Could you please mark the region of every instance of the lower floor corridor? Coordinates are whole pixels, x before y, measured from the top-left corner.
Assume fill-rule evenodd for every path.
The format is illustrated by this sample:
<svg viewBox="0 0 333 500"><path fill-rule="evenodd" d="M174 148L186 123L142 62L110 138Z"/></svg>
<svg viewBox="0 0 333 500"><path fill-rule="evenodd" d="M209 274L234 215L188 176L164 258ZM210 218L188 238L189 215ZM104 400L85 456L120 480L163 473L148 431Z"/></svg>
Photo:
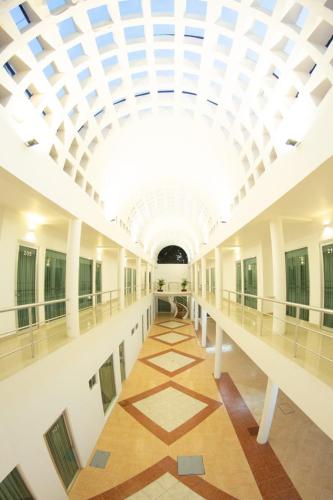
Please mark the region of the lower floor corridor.
<svg viewBox="0 0 333 500"><path fill-rule="evenodd" d="M281 500L306 499L330 500L333 496L332 475L328 465L332 463L333 448L330 441L284 395L280 394L269 445L258 445L256 439L263 402L266 377L228 337L224 336L222 374L219 381L213 379L215 322L208 320L208 347L203 349L190 321L174 319L167 315L161 315L156 317L131 373L123 383L122 391L97 442L87 466L81 470L69 494L70 500L101 499L190 499L195 498L252 500L257 499ZM177 467L185 457L202 456L203 468L200 474L182 475ZM94 458L97 451L104 452L105 464L97 464Z"/></svg>

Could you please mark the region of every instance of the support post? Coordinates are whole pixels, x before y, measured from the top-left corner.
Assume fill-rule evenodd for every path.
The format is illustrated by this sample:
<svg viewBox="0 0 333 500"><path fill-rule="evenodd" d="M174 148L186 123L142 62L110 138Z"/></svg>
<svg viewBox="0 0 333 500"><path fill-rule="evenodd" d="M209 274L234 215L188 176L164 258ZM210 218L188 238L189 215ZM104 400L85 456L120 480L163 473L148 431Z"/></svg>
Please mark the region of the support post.
<svg viewBox="0 0 333 500"><path fill-rule="evenodd" d="M118 278L119 300L119 306L120 310L124 309L125 305L125 285L124 281L125 275L125 248L121 247L119 250L118 259Z"/></svg>
<svg viewBox="0 0 333 500"><path fill-rule="evenodd" d="M222 278L221 257L221 251L219 247L215 247L214 251L215 261L215 305L216 309L221 309L222 307Z"/></svg>
<svg viewBox="0 0 333 500"><path fill-rule="evenodd" d="M274 415L278 393L279 388L278 385L268 378L265 396L264 406L257 437L257 442L260 444L265 444L268 440Z"/></svg>
<svg viewBox="0 0 333 500"><path fill-rule="evenodd" d="M201 293L203 301L204 300L206 300L206 261L204 257L202 257L201 260L201 280L202 288Z"/></svg>
<svg viewBox="0 0 333 500"><path fill-rule="evenodd" d="M283 302L286 300L286 278L284 244L283 226L281 220L278 219L270 222L271 250L272 248L272 267L273 289L273 293L276 300ZM273 304L273 333L283 335L285 331L285 324L283 320L285 319L285 305L281 304Z"/></svg>
<svg viewBox="0 0 333 500"><path fill-rule="evenodd" d="M67 319L67 333L69 337L77 337L80 335L79 318L79 269L80 248L82 221L78 219L72 219L69 223L68 229L67 242L66 269L66 297L70 300L66 303Z"/></svg>
<svg viewBox="0 0 333 500"><path fill-rule="evenodd" d="M198 305L197 301L195 301L194 310L194 319L195 323L194 327L196 332L198 331L198 313L199 313L198 309Z"/></svg>
<svg viewBox="0 0 333 500"><path fill-rule="evenodd" d="M216 325L216 331L215 348L214 369L214 377L215 379L219 379L221 375L222 365L222 353L223 335L223 331L221 327L217 324Z"/></svg>
<svg viewBox="0 0 333 500"><path fill-rule="evenodd" d="M201 343L202 347L206 347L207 343L207 314L206 310L202 309L201 320L201 331L202 329Z"/></svg>
<svg viewBox="0 0 333 500"><path fill-rule="evenodd" d="M136 260L136 299L139 300L141 299L141 258L138 257Z"/></svg>

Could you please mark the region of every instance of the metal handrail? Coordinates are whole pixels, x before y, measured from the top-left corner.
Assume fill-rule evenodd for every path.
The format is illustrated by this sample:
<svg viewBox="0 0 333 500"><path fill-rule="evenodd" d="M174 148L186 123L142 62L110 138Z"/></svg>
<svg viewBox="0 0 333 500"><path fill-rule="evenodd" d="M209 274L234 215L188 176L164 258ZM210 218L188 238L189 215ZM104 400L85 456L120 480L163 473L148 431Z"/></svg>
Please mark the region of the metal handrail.
<svg viewBox="0 0 333 500"><path fill-rule="evenodd" d="M333 363L333 359L330 358L319 352L317 352L307 346L305 346L299 342L299 329L301 328L307 332L313 333L323 338L327 338L333 341L333 335L313 328L305 321L300 318L300 313L302 309L322 314L328 314L333 316L333 309L330 309L287 301L283 301L268 297L264 297L239 291L225 289L221 289L221 300L226 300L228 308L228 316L230 316L230 308L231 302L242 309L242 324L244 324L245 307L249 311L256 315L260 315L259 331L259 335L262 336L264 323L263 318L267 316L282 322L295 328L295 334L294 339L290 339L288 336L284 336L285 339L292 343L294 347L293 352L294 357L296 357L298 347L314 354L320 358ZM265 302L285 307L289 306L295 308L296 312L295 320L293 321L285 317L280 317L271 313L265 312L262 310ZM245 298L248 297L261 302L259 309L249 307L245 305ZM231 301L231 295L242 298L240 302ZM227 298L223 298L225 294L227 294ZM222 305L221 303L220 309L222 309Z"/></svg>
<svg viewBox="0 0 333 500"><path fill-rule="evenodd" d="M17 305L0 309L0 314L24 310L28 310L28 324L0 334L0 340L16 335L29 334L31 338L30 343L2 354L0 354L0 359L25 349L30 346L32 357L35 357L35 345L44 340L44 338L35 340L34 335L34 330L38 330L42 325L61 318L68 317L70 313L66 312L65 314L40 321L37 320L33 323L32 314L33 309L38 309L39 307L48 306L59 303L66 303L71 300L68 298L54 300ZM110 317L112 314L112 294L120 291L116 289L112 290L91 293L78 296L78 299L89 298L106 294L110 294ZM94 303L87 308L80 309L79 313L89 308L97 307L103 303Z"/></svg>

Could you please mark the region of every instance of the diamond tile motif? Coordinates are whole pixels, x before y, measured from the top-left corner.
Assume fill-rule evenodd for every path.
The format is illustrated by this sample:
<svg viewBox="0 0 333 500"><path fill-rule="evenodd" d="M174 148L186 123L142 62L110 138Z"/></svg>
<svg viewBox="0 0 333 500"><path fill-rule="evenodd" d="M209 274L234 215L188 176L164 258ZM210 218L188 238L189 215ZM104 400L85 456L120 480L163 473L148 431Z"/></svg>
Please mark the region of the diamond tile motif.
<svg viewBox="0 0 333 500"><path fill-rule="evenodd" d="M171 320L158 324L160 325L167 328L173 329L181 327L185 325L185 323L181 323L176 321Z"/></svg>
<svg viewBox="0 0 333 500"><path fill-rule="evenodd" d="M184 423L202 410L208 405L172 387L168 387L155 394L133 404L135 408L139 409L141 412L165 430L170 432Z"/></svg>
<svg viewBox="0 0 333 500"><path fill-rule="evenodd" d="M150 431L167 444L171 444L199 424L222 404L174 382L170 381L166 383L128 399L119 402L120 406L130 414Z"/></svg>
<svg viewBox="0 0 333 500"><path fill-rule="evenodd" d="M217 500L236 500L236 498L217 488L199 476L184 476L178 475L177 466L177 462L172 458L167 456L142 472L120 484L92 498L91 500L114 500L118 499L145 500L197 500L205 498Z"/></svg>
<svg viewBox="0 0 333 500"><path fill-rule="evenodd" d="M158 334L151 337L152 338L165 344L172 345L177 345L183 342L190 340L194 338L193 336L181 333L175 332L165 332L167 333Z"/></svg>
<svg viewBox="0 0 333 500"><path fill-rule="evenodd" d="M196 357L173 349L169 349L169 350L151 355L144 358L140 358L139 360L149 366L161 372L162 373L171 377L177 375L182 372L190 368L203 361L203 358Z"/></svg>
<svg viewBox="0 0 333 500"><path fill-rule="evenodd" d="M155 499L162 500L179 499L194 500L205 499L200 495L199 495L192 490L169 473L167 472L159 478L134 494L128 497L127 500L132 500Z"/></svg>

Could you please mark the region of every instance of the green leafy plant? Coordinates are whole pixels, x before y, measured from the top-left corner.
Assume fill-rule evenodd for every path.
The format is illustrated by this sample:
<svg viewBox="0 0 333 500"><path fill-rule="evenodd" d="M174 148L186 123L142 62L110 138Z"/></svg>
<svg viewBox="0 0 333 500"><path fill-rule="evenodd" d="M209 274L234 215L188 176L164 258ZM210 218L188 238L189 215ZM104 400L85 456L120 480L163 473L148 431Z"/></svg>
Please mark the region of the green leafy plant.
<svg viewBox="0 0 333 500"><path fill-rule="evenodd" d="M182 291L187 291L187 286L189 282L186 278L183 278L181 282Z"/></svg>
<svg viewBox="0 0 333 500"><path fill-rule="evenodd" d="M158 279L157 284L158 282L158 291L162 291L162 288L165 284L165 280L163 279Z"/></svg>

